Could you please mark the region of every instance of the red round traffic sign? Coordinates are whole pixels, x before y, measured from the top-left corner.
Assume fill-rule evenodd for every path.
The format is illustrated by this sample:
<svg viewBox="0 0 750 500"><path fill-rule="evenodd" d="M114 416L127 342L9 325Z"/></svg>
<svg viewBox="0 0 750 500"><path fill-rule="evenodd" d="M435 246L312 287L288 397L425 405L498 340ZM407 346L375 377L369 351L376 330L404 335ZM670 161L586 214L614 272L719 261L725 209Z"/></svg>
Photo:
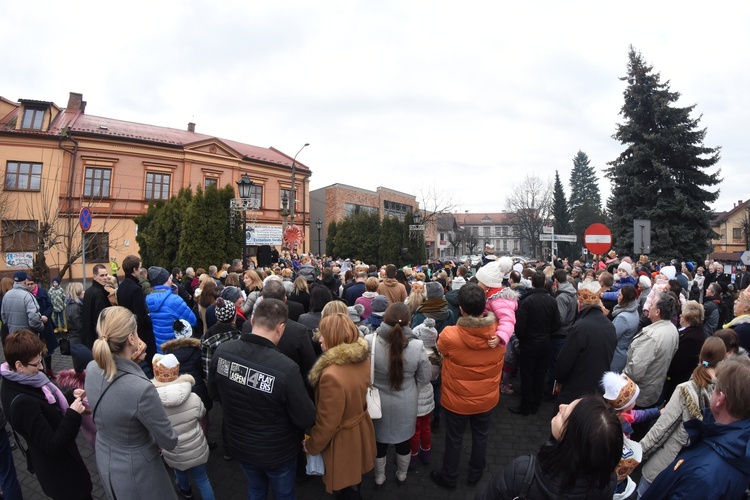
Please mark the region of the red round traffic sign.
<svg viewBox="0 0 750 500"><path fill-rule="evenodd" d="M593 223L584 231L584 242L587 249L594 254L604 254L609 251L612 245L612 234L609 228L605 225L601 223Z"/></svg>

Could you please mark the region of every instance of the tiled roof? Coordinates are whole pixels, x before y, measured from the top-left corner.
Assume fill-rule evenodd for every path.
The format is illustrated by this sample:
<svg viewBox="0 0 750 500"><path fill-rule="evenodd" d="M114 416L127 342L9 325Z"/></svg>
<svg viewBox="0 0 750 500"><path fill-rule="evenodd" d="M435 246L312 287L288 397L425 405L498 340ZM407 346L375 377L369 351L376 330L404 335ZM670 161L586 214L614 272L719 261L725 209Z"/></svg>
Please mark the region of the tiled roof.
<svg viewBox="0 0 750 500"><path fill-rule="evenodd" d="M17 130L8 125L18 116L20 106L4 117L0 117L0 131L14 133L36 135L48 135L59 136L67 126L74 133L104 137L110 137L125 140L141 141L184 148L194 143L216 139L227 145L238 153L240 157L247 157L251 159L291 167L292 163L292 158L273 147L265 148L242 143L209 135L177 129L89 115L75 111L64 110L55 118L48 131L30 130ZM296 167L301 170L310 170L307 166L296 160ZM27 99L23 102L32 102ZM41 103L44 101L33 101Z"/></svg>
<svg viewBox="0 0 750 500"><path fill-rule="evenodd" d="M716 226L726 221L727 220L739 211L745 209L750 202L750 198L749 200L737 204L734 208L730 210L725 212L715 213L712 223L713 226Z"/></svg>
<svg viewBox="0 0 750 500"><path fill-rule="evenodd" d="M456 215L456 219L459 226L468 225L488 225L511 224L513 223L512 214L503 212L499 213L471 213L463 215L459 214Z"/></svg>

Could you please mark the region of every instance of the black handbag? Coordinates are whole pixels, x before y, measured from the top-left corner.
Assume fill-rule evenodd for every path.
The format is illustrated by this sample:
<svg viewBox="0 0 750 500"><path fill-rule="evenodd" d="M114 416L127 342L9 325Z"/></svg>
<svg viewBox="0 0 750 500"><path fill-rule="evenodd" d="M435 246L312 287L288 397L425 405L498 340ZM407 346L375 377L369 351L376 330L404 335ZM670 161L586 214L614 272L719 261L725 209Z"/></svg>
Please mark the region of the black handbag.
<svg viewBox="0 0 750 500"><path fill-rule="evenodd" d="M71 355L70 343L70 339L69 334L59 340L59 345L60 353L63 355Z"/></svg>

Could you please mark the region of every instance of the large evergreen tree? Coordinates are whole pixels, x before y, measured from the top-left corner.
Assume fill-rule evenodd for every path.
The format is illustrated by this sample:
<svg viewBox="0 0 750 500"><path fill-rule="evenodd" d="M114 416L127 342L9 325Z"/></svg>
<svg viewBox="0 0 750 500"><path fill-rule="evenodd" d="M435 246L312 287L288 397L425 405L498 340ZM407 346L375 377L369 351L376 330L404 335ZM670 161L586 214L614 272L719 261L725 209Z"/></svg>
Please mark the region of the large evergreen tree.
<svg viewBox="0 0 750 500"><path fill-rule="evenodd" d="M595 167L591 166L589 157L580 149L573 159L573 166L570 177L570 187L571 193L568 205L572 222L572 231L578 237L576 247L584 247L583 234L587 227L596 222L604 222L604 216L602 210L602 205L597 176Z"/></svg>
<svg viewBox="0 0 750 500"><path fill-rule="evenodd" d="M335 239L337 232L337 221L331 221L328 226L325 237L325 251L328 256L333 257L337 257L338 255L337 249L335 247Z"/></svg>
<svg viewBox="0 0 750 500"><path fill-rule="evenodd" d="M615 248L624 253L633 253L633 219L651 219L651 256L662 259L702 260L711 250L711 240L715 235L711 228L711 213L708 204L718 199L718 189L711 190L720 182L719 172L706 173L719 159L719 148L710 148L702 145L707 130L698 128L700 117L693 119L690 115L696 106L676 107L679 93L670 91L669 83L660 83L660 77L631 46L626 77L620 79L627 81L621 113L625 121L618 125L614 137L626 147L616 160L610 162L605 174L612 181L612 195L608 201L609 221Z"/></svg>
<svg viewBox="0 0 750 500"><path fill-rule="evenodd" d="M552 211L554 234L558 235L566 235L571 233L570 214L566 197L559 175L558 171L556 171L553 190ZM566 242L560 242L556 244L558 248L557 252L560 257L572 257L573 244Z"/></svg>

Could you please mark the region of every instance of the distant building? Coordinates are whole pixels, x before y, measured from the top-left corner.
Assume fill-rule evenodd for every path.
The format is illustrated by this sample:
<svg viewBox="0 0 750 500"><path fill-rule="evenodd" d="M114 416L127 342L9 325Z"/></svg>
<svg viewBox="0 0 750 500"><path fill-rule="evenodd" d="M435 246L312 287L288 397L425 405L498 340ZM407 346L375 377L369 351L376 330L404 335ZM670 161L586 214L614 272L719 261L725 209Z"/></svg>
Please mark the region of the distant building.
<svg viewBox="0 0 750 500"><path fill-rule="evenodd" d="M318 220L322 221L321 238L321 247L325 253L327 225L333 221L339 221L350 215L354 215L362 212L379 213L381 220L386 216L395 217L402 221L408 212L415 212L419 207L415 196L385 187L378 187L373 191L344 184L337 183L325 187L310 191L310 218L313 223ZM312 248L317 249L317 242L311 239Z"/></svg>
<svg viewBox="0 0 750 500"><path fill-rule="evenodd" d="M745 201L739 200L731 210L714 214L712 222L712 228L714 232L720 235L719 239L712 240L713 252L710 256L711 259L724 262L735 262L739 260L741 252L749 249L748 242L744 233L745 227L750 221L750 200Z"/></svg>
<svg viewBox="0 0 750 500"><path fill-rule="evenodd" d="M0 202L5 201L2 217L2 258L0 274L8 275L19 269L28 269L38 247L39 231L52 230L58 235L56 244L45 252L47 263L53 270L62 268L67 259L69 244L80 249L79 213L82 207L90 207L94 215L90 230L86 235L86 274L90 277L93 265L116 257L119 263L127 254L138 254L134 217L146 212L149 200L166 200L183 188L235 186L242 175L247 174L254 183L252 194L257 210L247 217L255 225L264 227L266 233L281 234L283 193L291 199L291 157L274 148L263 148L195 132L195 123L189 123L186 130L137 123L85 114L86 104L81 94L70 93L67 108L61 108L53 102L23 99L16 102L0 97L0 167L4 175L0 189ZM295 220L309 239L309 168L297 160L295 185L296 193ZM71 268L73 278L82 278L81 260L77 258ZM254 254L255 248L249 245L249 255ZM301 249L309 248L308 238Z"/></svg>

